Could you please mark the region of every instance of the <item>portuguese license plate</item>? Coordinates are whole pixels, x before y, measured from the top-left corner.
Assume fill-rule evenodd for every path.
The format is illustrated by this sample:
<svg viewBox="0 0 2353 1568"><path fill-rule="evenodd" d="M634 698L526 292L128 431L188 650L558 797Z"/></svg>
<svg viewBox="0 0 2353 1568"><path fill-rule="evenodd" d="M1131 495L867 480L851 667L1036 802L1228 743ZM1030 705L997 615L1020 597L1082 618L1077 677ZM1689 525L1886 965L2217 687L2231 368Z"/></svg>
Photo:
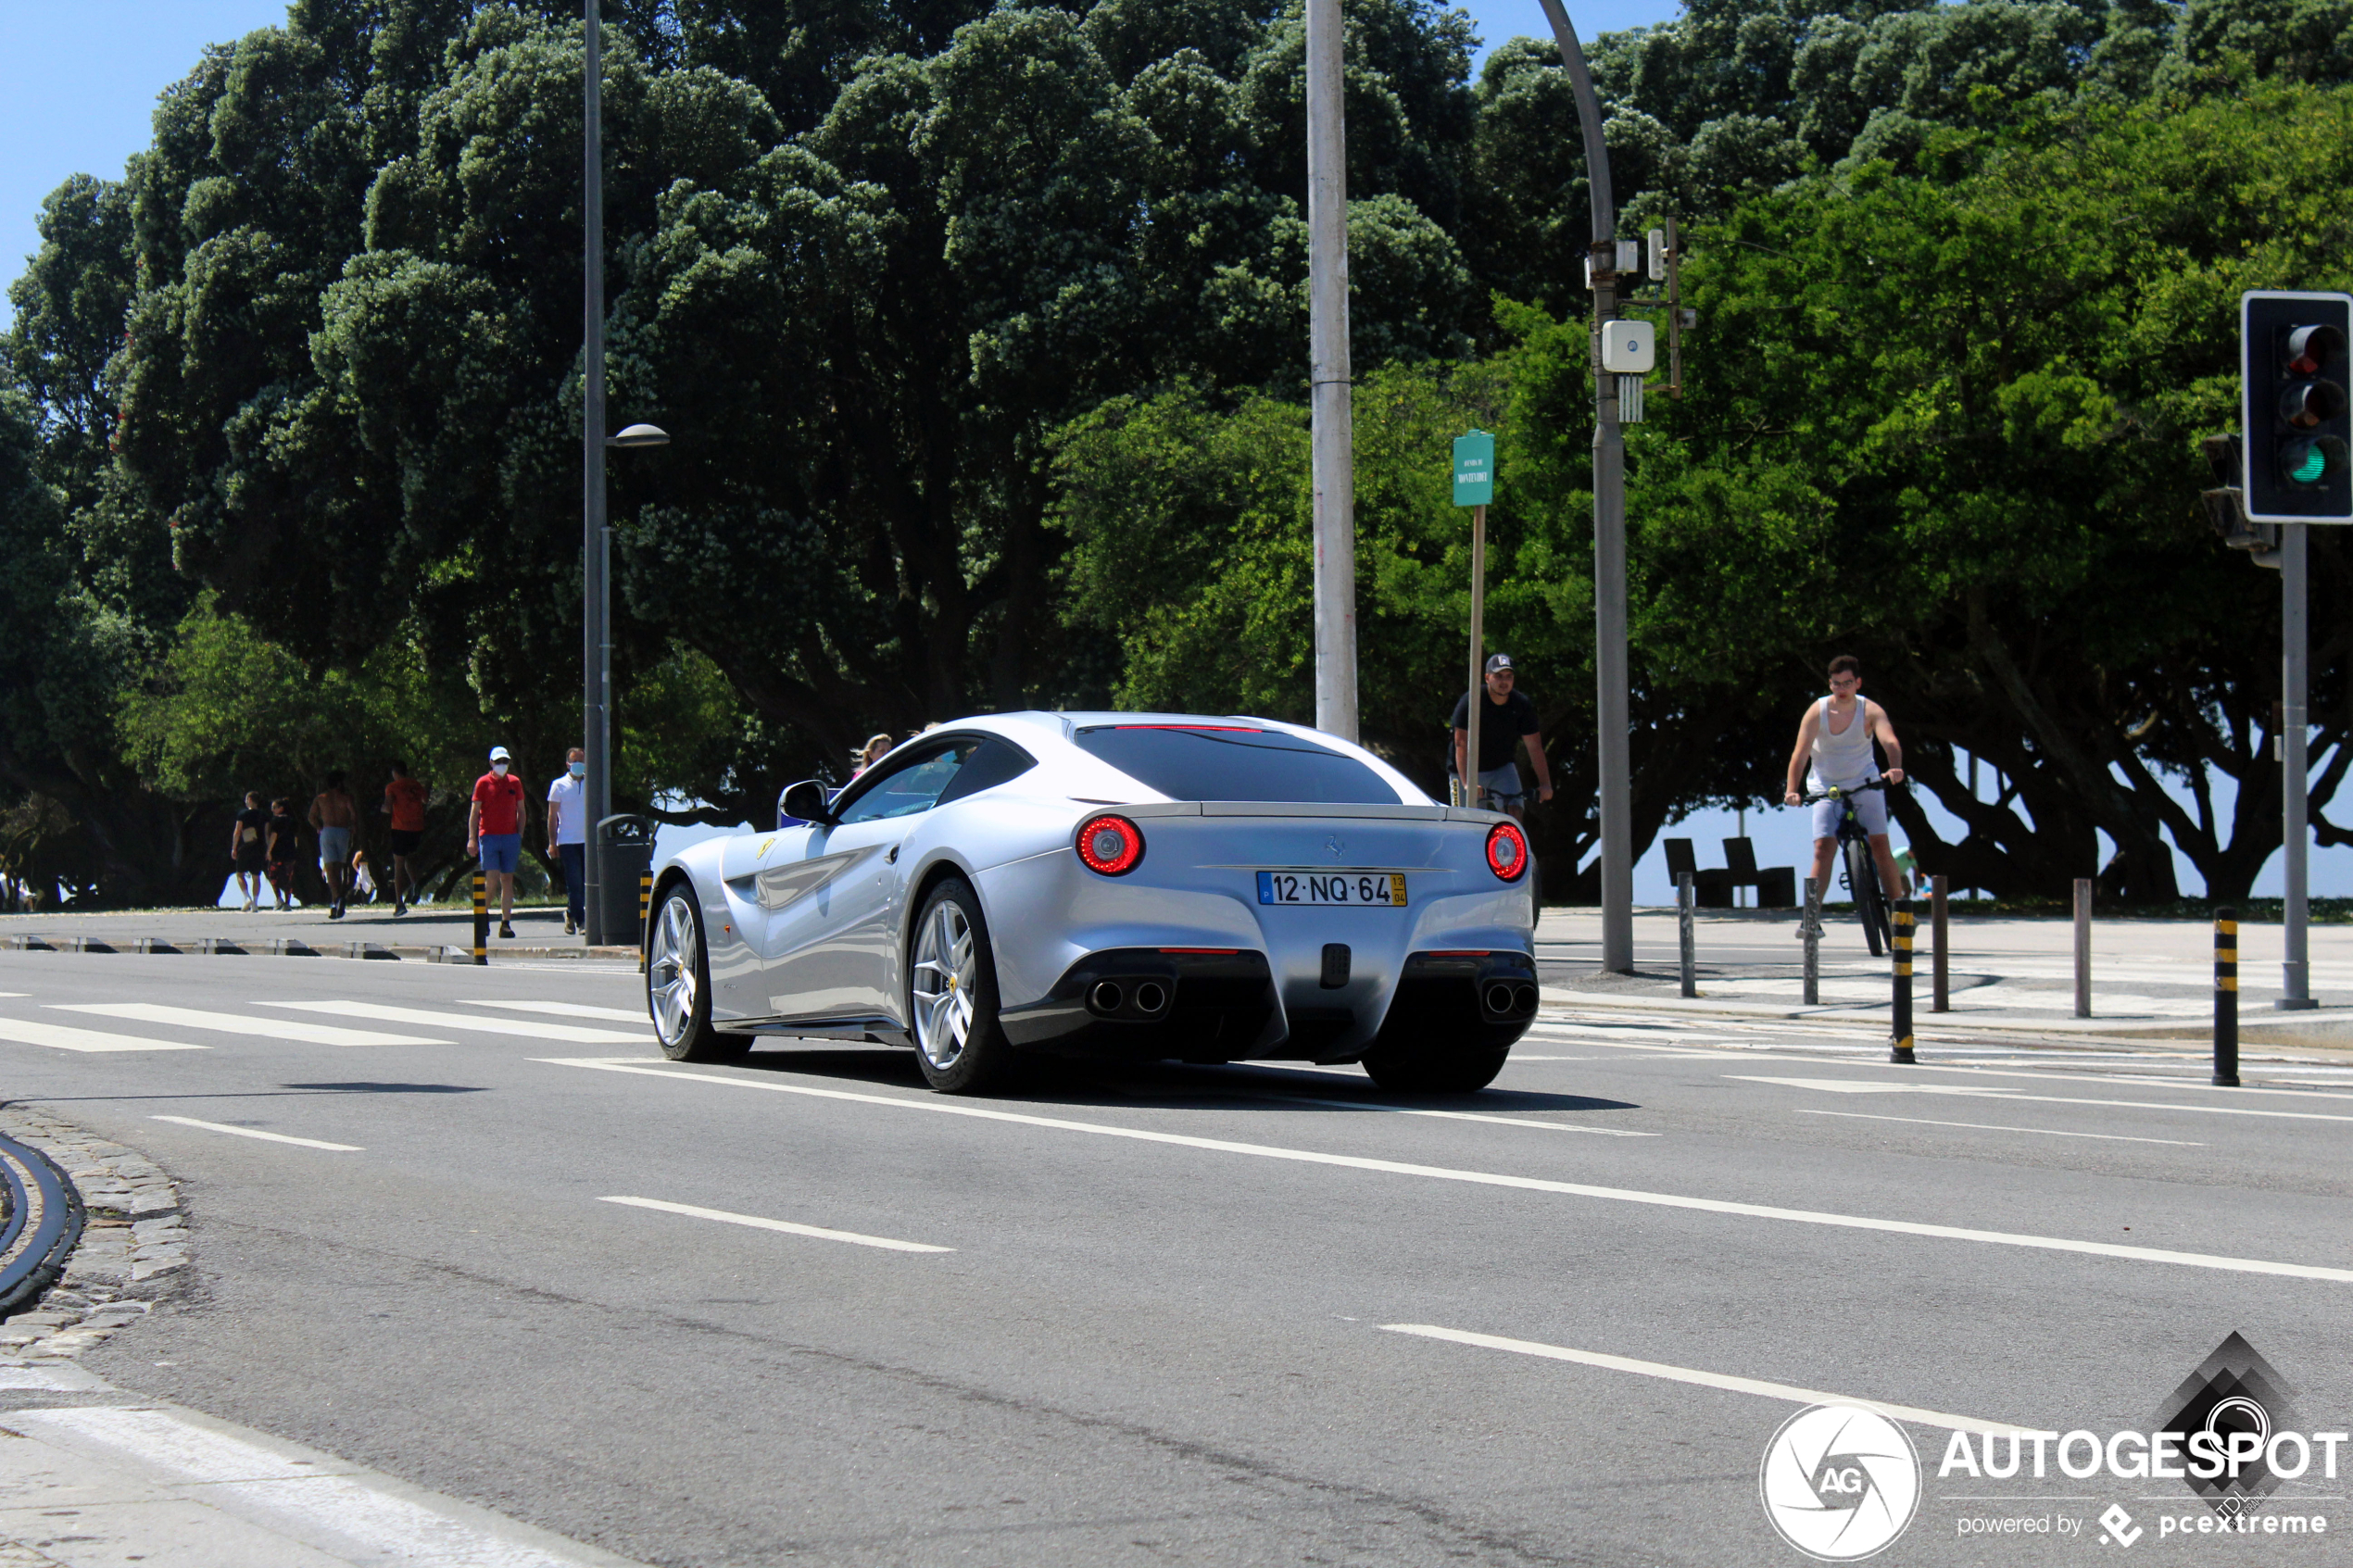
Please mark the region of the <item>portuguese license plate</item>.
<svg viewBox="0 0 2353 1568"><path fill-rule="evenodd" d="M1257 873L1258 901L1263 905L1404 907L1407 902L1406 878L1402 874L1376 872L1322 872L1262 871Z"/></svg>

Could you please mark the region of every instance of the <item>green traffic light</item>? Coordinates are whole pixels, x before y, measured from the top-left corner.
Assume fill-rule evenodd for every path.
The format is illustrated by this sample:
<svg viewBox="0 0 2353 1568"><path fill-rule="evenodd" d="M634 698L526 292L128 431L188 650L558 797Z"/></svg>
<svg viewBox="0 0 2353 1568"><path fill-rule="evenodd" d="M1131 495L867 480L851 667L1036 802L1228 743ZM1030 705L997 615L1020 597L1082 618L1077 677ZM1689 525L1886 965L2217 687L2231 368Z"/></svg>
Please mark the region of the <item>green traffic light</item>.
<svg viewBox="0 0 2353 1568"><path fill-rule="evenodd" d="M2288 476L2294 483L2308 485L2318 483L2325 475L2328 466L2325 453L2317 443L2299 444L2300 451L2292 449L2288 468Z"/></svg>

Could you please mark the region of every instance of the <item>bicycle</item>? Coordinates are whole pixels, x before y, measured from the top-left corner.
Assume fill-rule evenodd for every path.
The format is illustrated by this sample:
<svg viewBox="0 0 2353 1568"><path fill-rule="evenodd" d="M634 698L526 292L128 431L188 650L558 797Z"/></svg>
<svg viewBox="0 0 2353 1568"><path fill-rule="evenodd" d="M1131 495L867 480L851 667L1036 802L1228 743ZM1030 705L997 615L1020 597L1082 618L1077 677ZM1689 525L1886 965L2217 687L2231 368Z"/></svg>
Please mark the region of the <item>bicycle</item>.
<svg viewBox="0 0 2353 1568"><path fill-rule="evenodd" d="M1804 797L1804 804L1811 806L1825 800L1837 800L1841 807L1837 834L1842 880L1852 895L1870 955L1876 958L1892 948L1892 926L1887 899L1866 832L1852 805L1852 797L1867 791L1885 789L1887 780L1875 779L1864 784L1844 789L1834 787Z"/></svg>

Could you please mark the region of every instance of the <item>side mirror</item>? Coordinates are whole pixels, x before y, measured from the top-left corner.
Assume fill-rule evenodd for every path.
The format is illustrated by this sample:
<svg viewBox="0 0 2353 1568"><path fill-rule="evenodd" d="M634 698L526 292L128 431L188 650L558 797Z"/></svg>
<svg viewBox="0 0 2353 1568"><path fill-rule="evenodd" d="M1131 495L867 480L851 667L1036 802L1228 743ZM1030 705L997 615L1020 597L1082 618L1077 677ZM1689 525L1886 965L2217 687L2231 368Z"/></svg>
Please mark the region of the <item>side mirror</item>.
<svg viewBox="0 0 2353 1568"><path fill-rule="evenodd" d="M829 807L826 789L819 780L805 780L787 786L779 805L784 815L823 824L832 824L836 820Z"/></svg>

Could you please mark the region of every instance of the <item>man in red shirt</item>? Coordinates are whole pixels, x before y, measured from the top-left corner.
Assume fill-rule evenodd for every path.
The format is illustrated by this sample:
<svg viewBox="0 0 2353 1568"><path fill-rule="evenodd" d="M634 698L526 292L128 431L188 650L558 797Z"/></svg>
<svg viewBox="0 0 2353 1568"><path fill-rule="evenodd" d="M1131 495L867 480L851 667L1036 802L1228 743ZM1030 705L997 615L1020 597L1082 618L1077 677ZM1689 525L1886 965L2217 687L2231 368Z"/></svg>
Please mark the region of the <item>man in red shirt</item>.
<svg viewBox="0 0 2353 1568"><path fill-rule="evenodd" d="M392 780L385 785L381 811L390 816L389 847L393 860L393 882L396 897L395 917L405 914L408 904L414 900L418 881L410 861L421 845L425 821L427 791L423 784L411 777L404 761L396 760L391 763Z"/></svg>
<svg viewBox="0 0 2353 1568"><path fill-rule="evenodd" d="M499 936L512 939L511 913L521 854L522 827L525 789L520 778L514 775L508 748L498 745L489 751L491 770L475 782L469 815L468 851L478 858L485 873L487 896L501 901Z"/></svg>

